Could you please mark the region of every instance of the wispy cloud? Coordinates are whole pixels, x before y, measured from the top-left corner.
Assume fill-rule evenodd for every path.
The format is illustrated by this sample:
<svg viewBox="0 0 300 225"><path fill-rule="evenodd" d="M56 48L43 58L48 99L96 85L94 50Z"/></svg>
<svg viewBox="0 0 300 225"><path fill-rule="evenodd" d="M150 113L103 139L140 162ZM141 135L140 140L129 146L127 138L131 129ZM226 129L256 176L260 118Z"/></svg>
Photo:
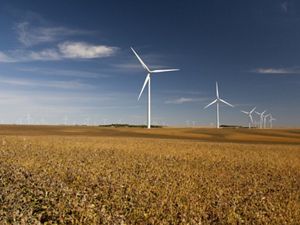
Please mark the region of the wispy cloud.
<svg viewBox="0 0 300 225"><path fill-rule="evenodd" d="M102 45L94 45L84 42L73 42L67 41L69 42L65 42L58 44L57 48L52 48L44 49L37 51L26 50L22 49L14 50L6 52L0 52L0 62L5 63L19 62L36 61L54 61L68 59L91 59L98 58L109 57L113 55L117 52L118 48L117 47Z"/></svg>
<svg viewBox="0 0 300 225"><path fill-rule="evenodd" d="M56 76L74 77L77 78L91 78L108 77L108 75L103 74L95 72L92 72L80 70L76 70L58 69L49 68L37 67L22 67L24 68L19 68L17 69L18 71L27 72L31 74L43 75Z"/></svg>
<svg viewBox="0 0 300 225"><path fill-rule="evenodd" d="M185 90L181 90L175 89L177 90L162 90L159 92L170 94L186 95L203 95L203 92L197 91Z"/></svg>
<svg viewBox="0 0 300 225"><path fill-rule="evenodd" d="M281 3L281 9L284 13L288 13L288 2L287 1L283 1L285 2Z"/></svg>
<svg viewBox="0 0 300 225"><path fill-rule="evenodd" d="M0 51L0 62L11 63L9 62L14 62L14 59L9 56L5 53Z"/></svg>
<svg viewBox="0 0 300 225"><path fill-rule="evenodd" d="M253 72L261 74L300 74L300 69L298 68L258 68L252 71Z"/></svg>
<svg viewBox="0 0 300 225"><path fill-rule="evenodd" d="M7 90L0 90L0 102L9 104L22 103L24 99L25 99L37 102L44 106L52 105L61 106L72 105L75 107L79 105L84 105L90 107L94 107L87 103L93 102L95 106L99 107L97 103L101 102L106 102L110 103L116 99L116 97L110 93L100 93L102 94L91 92L81 92L73 91L67 92L63 90L59 91L55 91L49 90L41 92L34 90L13 90L15 91Z"/></svg>
<svg viewBox="0 0 300 225"><path fill-rule="evenodd" d="M23 55L22 57L21 55L21 60L26 61L47 61L58 60L62 59L61 55L57 50L53 49L43 49L45 50L37 51L33 51L27 52L25 51Z"/></svg>
<svg viewBox="0 0 300 225"><path fill-rule="evenodd" d="M34 26L31 23L27 22L20 22L15 25L15 30L17 34L17 38L21 44L22 44L27 47L28 47L40 44L58 41L71 36L85 35L93 33L94 32L84 30L74 29L69 28L60 26L56 27L52 27Z"/></svg>
<svg viewBox="0 0 300 225"><path fill-rule="evenodd" d="M108 57L113 55L117 52L118 48L113 46L93 44L82 41L72 41L73 37L78 40L78 36L91 35L97 33L93 31L78 29L74 29L62 26L49 26L47 21L44 20L41 16L34 14L33 18L17 23L14 27L16 34L16 38L22 45L22 47L6 51L0 51L0 63L28 62L33 61L53 61L69 59L90 59ZM50 42L52 46L48 46Z"/></svg>
<svg viewBox="0 0 300 225"><path fill-rule="evenodd" d="M142 66L137 62L135 63L126 63L114 64L113 66L118 69L124 70L137 71L143 70Z"/></svg>
<svg viewBox="0 0 300 225"><path fill-rule="evenodd" d="M64 81L48 81L47 79L47 82L39 80L27 79L9 78L5 78L1 77L0 82L0 83L4 84L17 86L34 87L45 87L49 88L66 89L88 89L93 88L93 86L89 84L84 83L78 80Z"/></svg>
<svg viewBox="0 0 300 225"><path fill-rule="evenodd" d="M195 102L199 102L207 100L207 98L189 98L181 97L179 98L165 101L165 104L181 104Z"/></svg>

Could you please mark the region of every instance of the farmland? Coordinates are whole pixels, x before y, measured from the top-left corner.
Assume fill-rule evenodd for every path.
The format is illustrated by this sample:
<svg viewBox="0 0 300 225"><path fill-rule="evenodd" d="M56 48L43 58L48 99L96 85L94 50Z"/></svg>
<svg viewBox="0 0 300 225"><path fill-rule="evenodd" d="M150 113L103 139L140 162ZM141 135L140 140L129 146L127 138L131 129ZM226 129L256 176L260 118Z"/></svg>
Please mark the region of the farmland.
<svg viewBox="0 0 300 225"><path fill-rule="evenodd" d="M0 126L0 224L157 224L298 224L300 220L300 130L285 129L271 130L225 129L218 130L205 128L188 129L184 128L165 128L149 130L138 128L112 128L61 126Z"/></svg>

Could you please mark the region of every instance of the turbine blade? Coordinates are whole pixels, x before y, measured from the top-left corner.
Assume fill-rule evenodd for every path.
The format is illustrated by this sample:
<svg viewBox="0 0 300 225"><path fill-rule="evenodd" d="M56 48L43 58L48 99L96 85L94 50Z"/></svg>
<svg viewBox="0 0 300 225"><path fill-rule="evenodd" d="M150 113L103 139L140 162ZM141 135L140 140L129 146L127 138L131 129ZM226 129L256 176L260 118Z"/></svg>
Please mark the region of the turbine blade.
<svg viewBox="0 0 300 225"><path fill-rule="evenodd" d="M250 111L250 115L251 114L255 111L256 107L255 107Z"/></svg>
<svg viewBox="0 0 300 225"><path fill-rule="evenodd" d="M218 87L218 83L216 81L216 95L218 99L219 97L219 92Z"/></svg>
<svg viewBox="0 0 300 225"><path fill-rule="evenodd" d="M242 110L241 110L241 112L248 115L250 113Z"/></svg>
<svg viewBox="0 0 300 225"><path fill-rule="evenodd" d="M138 97L138 101L139 100L144 90L144 89L150 78L150 72L145 79L143 86L140 93Z"/></svg>
<svg viewBox="0 0 300 225"><path fill-rule="evenodd" d="M219 100L215 99L214 101L210 103L206 106L203 108L205 109L214 104Z"/></svg>
<svg viewBox="0 0 300 225"><path fill-rule="evenodd" d="M159 70L155 70L149 71L152 73L156 73L169 72L178 71L181 69L157 69Z"/></svg>
<svg viewBox="0 0 300 225"><path fill-rule="evenodd" d="M250 120L253 125L253 118L251 114L249 114Z"/></svg>
<svg viewBox="0 0 300 225"><path fill-rule="evenodd" d="M219 99L220 101L229 106L234 107L234 106L222 99Z"/></svg>
<svg viewBox="0 0 300 225"><path fill-rule="evenodd" d="M150 74L150 71L146 64L145 64L136 52L131 46L131 49L142 65L145 70L147 70Z"/></svg>

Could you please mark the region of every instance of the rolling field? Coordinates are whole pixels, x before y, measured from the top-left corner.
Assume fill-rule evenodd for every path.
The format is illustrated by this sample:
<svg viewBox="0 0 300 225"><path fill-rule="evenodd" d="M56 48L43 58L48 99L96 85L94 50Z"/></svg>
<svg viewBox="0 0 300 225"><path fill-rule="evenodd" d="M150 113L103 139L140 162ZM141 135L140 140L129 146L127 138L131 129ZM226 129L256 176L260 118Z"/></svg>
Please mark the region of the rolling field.
<svg viewBox="0 0 300 225"><path fill-rule="evenodd" d="M300 130L281 130L209 129L166 128L149 130L136 128L114 128L47 126L0 126L0 224L159 224L299 224L300 218Z"/></svg>

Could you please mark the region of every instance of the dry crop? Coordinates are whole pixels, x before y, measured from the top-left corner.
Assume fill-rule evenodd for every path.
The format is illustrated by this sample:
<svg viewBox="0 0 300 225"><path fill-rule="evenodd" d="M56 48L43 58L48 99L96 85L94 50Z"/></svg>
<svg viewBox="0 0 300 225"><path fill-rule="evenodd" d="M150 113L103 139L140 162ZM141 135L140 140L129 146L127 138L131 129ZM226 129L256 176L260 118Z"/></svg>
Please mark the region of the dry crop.
<svg viewBox="0 0 300 225"><path fill-rule="evenodd" d="M0 224L171 224L299 224L300 218L300 145L266 144L214 143L183 140L119 137L54 136L0 136Z"/></svg>

